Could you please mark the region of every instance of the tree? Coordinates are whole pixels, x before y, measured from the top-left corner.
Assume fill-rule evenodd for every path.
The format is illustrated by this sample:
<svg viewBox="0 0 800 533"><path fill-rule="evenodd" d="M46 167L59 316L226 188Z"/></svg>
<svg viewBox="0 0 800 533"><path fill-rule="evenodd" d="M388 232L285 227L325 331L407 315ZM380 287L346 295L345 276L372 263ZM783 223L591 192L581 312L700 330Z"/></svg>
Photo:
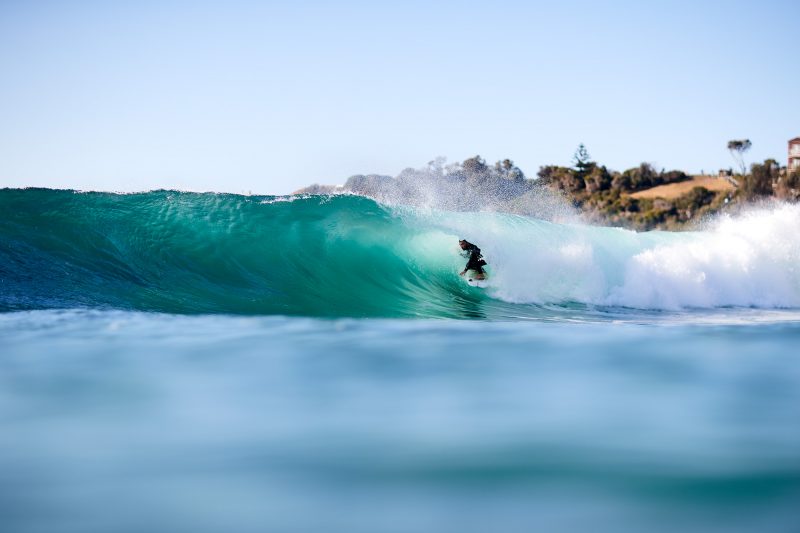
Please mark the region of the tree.
<svg viewBox="0 0 800 533"><path fill-rule="evenodd" d="M557 188L570 193L575 193L585 189L585 181L577 175L576 171L570 168L557 166L544 166L539 169L538 176L541 183L554 186Z"/></svg>
<svg viewBox="0 0 800 533"><path fill-rule="evenodd" d="M582 142L577 149L573 157L573 161L575 169L581 174L585 173L591 165L591 160L590 155L587 150L584 144Z"/></svg>
<svg viewBox="0 0 800 533"><path fill-rule="evenodd" d="M505 179L513 181L521 181L525 179L524 173L519 168L514 165L513 161L507 158L501 161L497 161L495 164L494 169L495 174Z"/></svg>
<svg viewBox="0 0 800 533"><path fill-rule="evenodd" d="M612 177L605 166L598 167L595 164L584 178L586 190L590 193L607 190L611 188L612 181Z"/></svg>
<svg viewBox="0 0 800 533"><path fill-rule="evenodd" d="M469 174L474 174L478 175L485 174L488 169L484 160L478 155L474 157L466 160L462 163L463 170Z"/></svg>
<svg viewBox="0 0 800 533"><path fill-rule="evenodd" d="M625 171L620 175L613 178L611 186L616 189L627 191L636 191L649 188L661 184L661 178L659 173L648 163L642 163L637 167L632 168Z"/></svg>
<svg viewBox="0 0 800 533"><path fill-rule="evenodd" d="M765 197L773 194L773 183L777 182L780 175L780 171L779 166L774 159L766 159L763 164L752 164L750 175L743 176L742 182L740 188L740 192L746 200L753 200L759 197Z"/></svg>
<svg viewBox="0 0 800 533"><path fill-rule="evenodd" d="M787 171L785 176L779 179L777 191L778 196L782 199L795 201L800 199L800 170L797 170L791 173Z"/></svg>
<svg viewBox="0 0 800 533"><path fill-rule="evenodd" d="M742 140L730 140L727 145L728 150L730 151L732 156L739 166L741 170L741 174L745 176L746 170L746 165L744 161L744 153L750 149L752 145L751 141L747 138Z"/></svg>
<svg viewBox="0 0 800 533"><path fill-rule="evenodd" d="M524 182L526 178L522 170L515 166L510 169L507 174L507 178L512 181L519 182Z"/></svg>

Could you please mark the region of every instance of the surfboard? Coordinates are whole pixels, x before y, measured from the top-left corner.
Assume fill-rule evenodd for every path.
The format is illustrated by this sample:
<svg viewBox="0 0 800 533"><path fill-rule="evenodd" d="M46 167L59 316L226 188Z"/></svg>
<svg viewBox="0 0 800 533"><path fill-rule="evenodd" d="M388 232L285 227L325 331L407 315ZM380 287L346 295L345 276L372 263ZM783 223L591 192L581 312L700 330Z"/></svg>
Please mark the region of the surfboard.
<svg viewBox="0 0 800 533"><path fill-rule="evenodd" d="M470 286L477 287L485 288L488 284L488 274L483 279L479 279L475 278L475 271L468 271L465 275L465 280Z"/></svg>

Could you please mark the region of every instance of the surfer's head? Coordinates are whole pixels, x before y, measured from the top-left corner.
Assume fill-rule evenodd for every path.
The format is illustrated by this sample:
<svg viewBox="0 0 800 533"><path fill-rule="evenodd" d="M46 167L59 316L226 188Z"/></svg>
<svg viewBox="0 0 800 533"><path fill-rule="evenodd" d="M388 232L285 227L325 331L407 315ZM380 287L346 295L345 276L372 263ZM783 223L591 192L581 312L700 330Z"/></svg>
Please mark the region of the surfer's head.
<svg viewBox="0 0 800 533"><path fill-rule="evenodd" d="M461 248L462 249L466 249L469 243L465 240L461 239L463 240L459 240L459 244Z"/></svg>

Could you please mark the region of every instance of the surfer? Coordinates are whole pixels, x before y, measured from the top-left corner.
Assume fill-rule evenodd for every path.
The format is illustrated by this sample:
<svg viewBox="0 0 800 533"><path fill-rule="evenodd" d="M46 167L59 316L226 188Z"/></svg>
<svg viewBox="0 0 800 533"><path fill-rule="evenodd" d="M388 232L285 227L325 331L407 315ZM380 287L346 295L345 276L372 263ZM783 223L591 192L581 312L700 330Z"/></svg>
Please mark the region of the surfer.
<svg viewBox="0 0 800 533"><path fill-rule="evenodd" d="M461 254L469 257L468 261L464 269L460 274L462 277L468 270L474 270L476 274L473 279L482 280L486 277L483 267L488 263L482 257L480 248L473 244L465 240L459 240L459 244L464 253Z"/></svg>

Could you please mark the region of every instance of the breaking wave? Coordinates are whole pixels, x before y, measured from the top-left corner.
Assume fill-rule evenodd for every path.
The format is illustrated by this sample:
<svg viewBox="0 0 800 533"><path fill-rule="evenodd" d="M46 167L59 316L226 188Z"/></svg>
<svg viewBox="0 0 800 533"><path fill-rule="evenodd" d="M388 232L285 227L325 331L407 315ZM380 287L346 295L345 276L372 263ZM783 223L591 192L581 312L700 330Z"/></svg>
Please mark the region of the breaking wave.
<svg viewBox="0 0 800 533"><path fill-rule="evenodd" d="M707 231L638 233L621 229L549 222L511 214L451 212L386 206L360 196L277 197L161 191L125 195L42 189L6 189L0 193L0 312L27 309L102 308L179 313L273 314L322 317L377 317L502 318L540 316L553 309L624 308L653 310L726 307L799 308L800 301L800 207L792 204L717 221ZM457 238L466 238L482 247L492 272L486 289L470 287L457 275L465 261L458 255Z"/></svg>

